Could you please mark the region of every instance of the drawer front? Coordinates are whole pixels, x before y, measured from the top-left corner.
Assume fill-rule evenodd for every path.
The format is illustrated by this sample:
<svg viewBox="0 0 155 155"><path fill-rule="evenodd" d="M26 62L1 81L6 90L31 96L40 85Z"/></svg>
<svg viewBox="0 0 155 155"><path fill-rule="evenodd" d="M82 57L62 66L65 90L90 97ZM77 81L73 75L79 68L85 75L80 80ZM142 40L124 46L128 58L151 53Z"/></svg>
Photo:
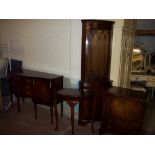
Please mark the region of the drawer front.
<svg viewBox="0 0 155 155"><path fill-rule="evenodd" d="M28 97L33 98L34 94L33 91L34 93L33 88L33 79L26 78L22 77L18 77L17 81L18 79L18 94L19 96L27 98Z"/></svg>
<svg viewBox="0 0 155 155"><path fill-rule="evenodd" d="M148 81L150 81L155 82L155 76L148 76Z"/></svg>
<svg viewBox="0 0 155 155"><path fill-rule="evenodd" d="M146 87L155 87L155 81L149 81L146 83Z"/></svg>
<svg viewBox="0 0 155 155"><path fill-rule="evenodd" d="M36 79L34 80L34 84L35 100L36 104L43 104L48 105L52 104L51 96L52 98L52 96L50 88L50 82L49 80L41 79Z"/></svg>
<svg viewBox="0 0 155 155"><path fill-rule="evenodd" d="M146 81L147 79L147 77L142 75L131 75L130 80L133 81Z"/></svg>

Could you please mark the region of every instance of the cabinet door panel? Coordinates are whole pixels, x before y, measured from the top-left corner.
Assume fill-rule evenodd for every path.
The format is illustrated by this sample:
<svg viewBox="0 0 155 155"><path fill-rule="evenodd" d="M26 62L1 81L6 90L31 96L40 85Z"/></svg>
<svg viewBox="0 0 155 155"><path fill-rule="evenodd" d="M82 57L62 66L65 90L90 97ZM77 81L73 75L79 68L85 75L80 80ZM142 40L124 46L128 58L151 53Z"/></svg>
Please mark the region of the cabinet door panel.
<svg viewBox="0 0 155 155"><path fill-rule="evenodd" d="M52 100L51 97L52 99L51 94L52 96L50 88L50 82L49 80L39 79L35 79L34 81L34 85L35 99L35 103L38 104L43 104L48 105L52 104Z"/></svg>
<svg viewBox="0 0 155 155"><path fill-rule="evenodd" d="M111 94L107 95L106 96L106 100L105 100L103 105L102 106L102 111L101 128L103 131L104 132L109 132L117 134L128 134L139 133L139 135L142 131L142 126L144 114L145 104L144 100L140 98L130 97L126 95L129 95L124 93L122 97L120 92L117 96ZM143 97L146 94L142 92ZM135 93L136 95L136 90Z"/></svg>
<svg viewBox="0 0 155 155"><path fill-rule="evenodd" d="M81 80L94 80L98 79L100 80L105 79L109 79L110 71L111 50L111 42L112 28L113 22L109 21L95 20L83 20L82 23L82 54L81 65L82 63L81 70Z"/></svg>
<svg viewBox="0 0 155 155"><path fill-rule="evenodd" d="M110 31L108 30L91 30L87 32L86 37L86 52L87 56L86 57L85 76L85 80L102 79L107 78L108 80L109 76L109 62L110 52L109 45L110 35Z"/></svg>
<svg viewBox="0 0 155 155"><path fill-rule="evenodd" d="M17 80L18 82L17 83L18 95L24 98L32 98L32 100L34 96L33 85L33 79L29 78L27 78L20 76L22 77L18 76L17 75Z"/></svg>

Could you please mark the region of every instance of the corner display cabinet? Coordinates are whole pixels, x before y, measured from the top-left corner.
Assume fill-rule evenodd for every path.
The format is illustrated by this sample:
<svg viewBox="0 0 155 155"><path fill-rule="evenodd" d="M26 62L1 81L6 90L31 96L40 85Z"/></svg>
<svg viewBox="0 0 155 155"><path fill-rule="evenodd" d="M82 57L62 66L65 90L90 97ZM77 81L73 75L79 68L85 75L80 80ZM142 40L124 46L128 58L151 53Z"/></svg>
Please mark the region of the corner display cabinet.
<svg viewBox="0 0 155 155"><path fill-rule="evenodd" d="M82 20L82 44L81 65L81 80L79 84L80 89L85 90L90 89L94 89L96 92L97 99L97 103L95 115L95 120L99 120L100 116L100 109L102 98L102 91L104 91L109 87L112 85L112 81L110 81L110 75L111 53L111 43L112 37L113 23L115 23L111 21L97 20ZM92 118L92 106L91 101L86 101L88 102L80 102L79 107L79 123L80 125L84 125L89 122Z"/></svg>

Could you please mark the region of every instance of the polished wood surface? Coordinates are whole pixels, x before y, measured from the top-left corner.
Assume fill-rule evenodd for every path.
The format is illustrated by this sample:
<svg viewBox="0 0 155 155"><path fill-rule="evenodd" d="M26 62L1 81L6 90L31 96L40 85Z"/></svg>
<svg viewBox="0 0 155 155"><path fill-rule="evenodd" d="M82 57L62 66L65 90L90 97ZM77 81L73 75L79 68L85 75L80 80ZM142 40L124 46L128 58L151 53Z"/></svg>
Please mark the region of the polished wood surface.
<svg viewBox="0 0 155 155"><path fill-rule="evenodd" d="M109 79L110 72L111 48L111 42L112 28L113 22L109 21L95 20L82 20L82 49L81 68L81 78L82 82L84 80Z"/></svg>
<svg viewBox="0 0 155 155"><path fill-rule="evenodd" d="M139 91L123 88L116 87L112 87L105 93L103 93L102 112L101 121L100 134L108 133L113 134L142 134L142 126L145 108L146 101L147 95L145 92Z"/></svg>
<svg viewBox="0 0 155 155"><path fill-rule="evenodd" d="M94 96L97 94L93 91L84 91L72 88L67 88L63 89L59 91L56 93L58 97L59 95L60 99L62 95L63 99L67 100L68 99L73 100L71 99L76 100L76 99L79 100L85 98L89 98L90 96Z"/></svg>
<svg viewBox="0 0 155 155"><path fill-rule="evenodd" d="M10 73L9 80L10 82L11 98L13 104L13 96L14 94L17 98L18 111L20 112L21 110L20 106L20 102L19 98L21 97L24 101L24 98L31 98L34 104L35 119L37 119L37 104L41 104L45 105L50 106L51 114L51 123L53 123L53 106L55 110L56 121L58 121L57 118L57 109L56 104L58 103L62 102L61 100L57 101L57 103L55 101L55 92L63 88L63 76L52 74L41 72L31 70L23 69L22 71L11 74Z"/></svg>
<svg viewBox="0 0 155 155"><path fill-rule="evenodd" d="M101 80L93 80L89 81L80 81L79 86L81 90L94 90L96 93L96 107L95 118L93 119L98 120L99 120L101 116L101 110L102 96L103 98L102 93L105 92L110 86L111 88L112 82L113 81ZM79 114L79 124L81 125L85 125L89 122L91 121L91 113L93 109L92 105L92 101L90 99L89 101L80 103Z"/></svg>
<svg viewBox="0 0 155 155"><path fill-rule="evenodd" d="M16 73L16 75L29 78L36 78L45 79L49 79L49 80L57 78L62 77L62 76L49 73L42 72L33 70L23 69L21 71Z"/></svg>
<svg viewBox="0 0 155 155"><path fill-rule="evenodd" d="M81 101L89 101L89 100L93 101L92 104L93 107L95 107L96 103L96 95L95 91L83 91L76 89L67 88L60 90L56 93L57 95L57 99L60 100L66 101L66 102L69 106L71 110L71 122L72 130L72 134L74 134L74 109L78 102ZM93 118L93 115L94 111L90 112L92 113L91 115ZM57 123L57 127L58 129L58 125ZM93 131L93 128L92 129Z"/></svg>
<svg viewBox="0 0 155 155"><path fill-rule="evenodd" d="M110 73L111 53L111 43L112 35L113 23L112 21L94 20L82 20L82 43L81 64L81 76L80 89L92 89L96 91L97 97L97 104L99 105L101 102L101 93L103 90L104 92L108 85L109 87L112 83L110 80ZM92 107L90 103L80 103L79 110L79 124L84 125L91 120L91 115ZM96 119L100 118L99 117L100 111L100 106L97 106Z"/></svg>

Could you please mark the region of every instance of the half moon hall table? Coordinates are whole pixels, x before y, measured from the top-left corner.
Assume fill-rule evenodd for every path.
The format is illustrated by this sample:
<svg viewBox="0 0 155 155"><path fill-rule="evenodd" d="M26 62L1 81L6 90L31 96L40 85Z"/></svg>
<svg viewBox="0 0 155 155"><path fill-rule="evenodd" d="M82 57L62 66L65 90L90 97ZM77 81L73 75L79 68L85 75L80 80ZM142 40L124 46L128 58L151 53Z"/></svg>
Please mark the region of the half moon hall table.
<svg viewBox="0 0 155 155"><path fill-rule="evenodd" d="M69 106L71 110L71 122L72 130L72 134L74 134L74 109L78 102L82 100L88 101L86 100L90 100L94 101L91 103L93 103L93 107L95 107L96 101L96 95L95 91L92 90L86 91L81 90L72 88L64 88L64 89L57 91L56 95L57 100L61 100L66 101ZM92 122L93 120L93 116L94 110L92 110ZM58 128L58 120L57 122L57 130ZM93 128L92 129L93 131Z"/></svg>

